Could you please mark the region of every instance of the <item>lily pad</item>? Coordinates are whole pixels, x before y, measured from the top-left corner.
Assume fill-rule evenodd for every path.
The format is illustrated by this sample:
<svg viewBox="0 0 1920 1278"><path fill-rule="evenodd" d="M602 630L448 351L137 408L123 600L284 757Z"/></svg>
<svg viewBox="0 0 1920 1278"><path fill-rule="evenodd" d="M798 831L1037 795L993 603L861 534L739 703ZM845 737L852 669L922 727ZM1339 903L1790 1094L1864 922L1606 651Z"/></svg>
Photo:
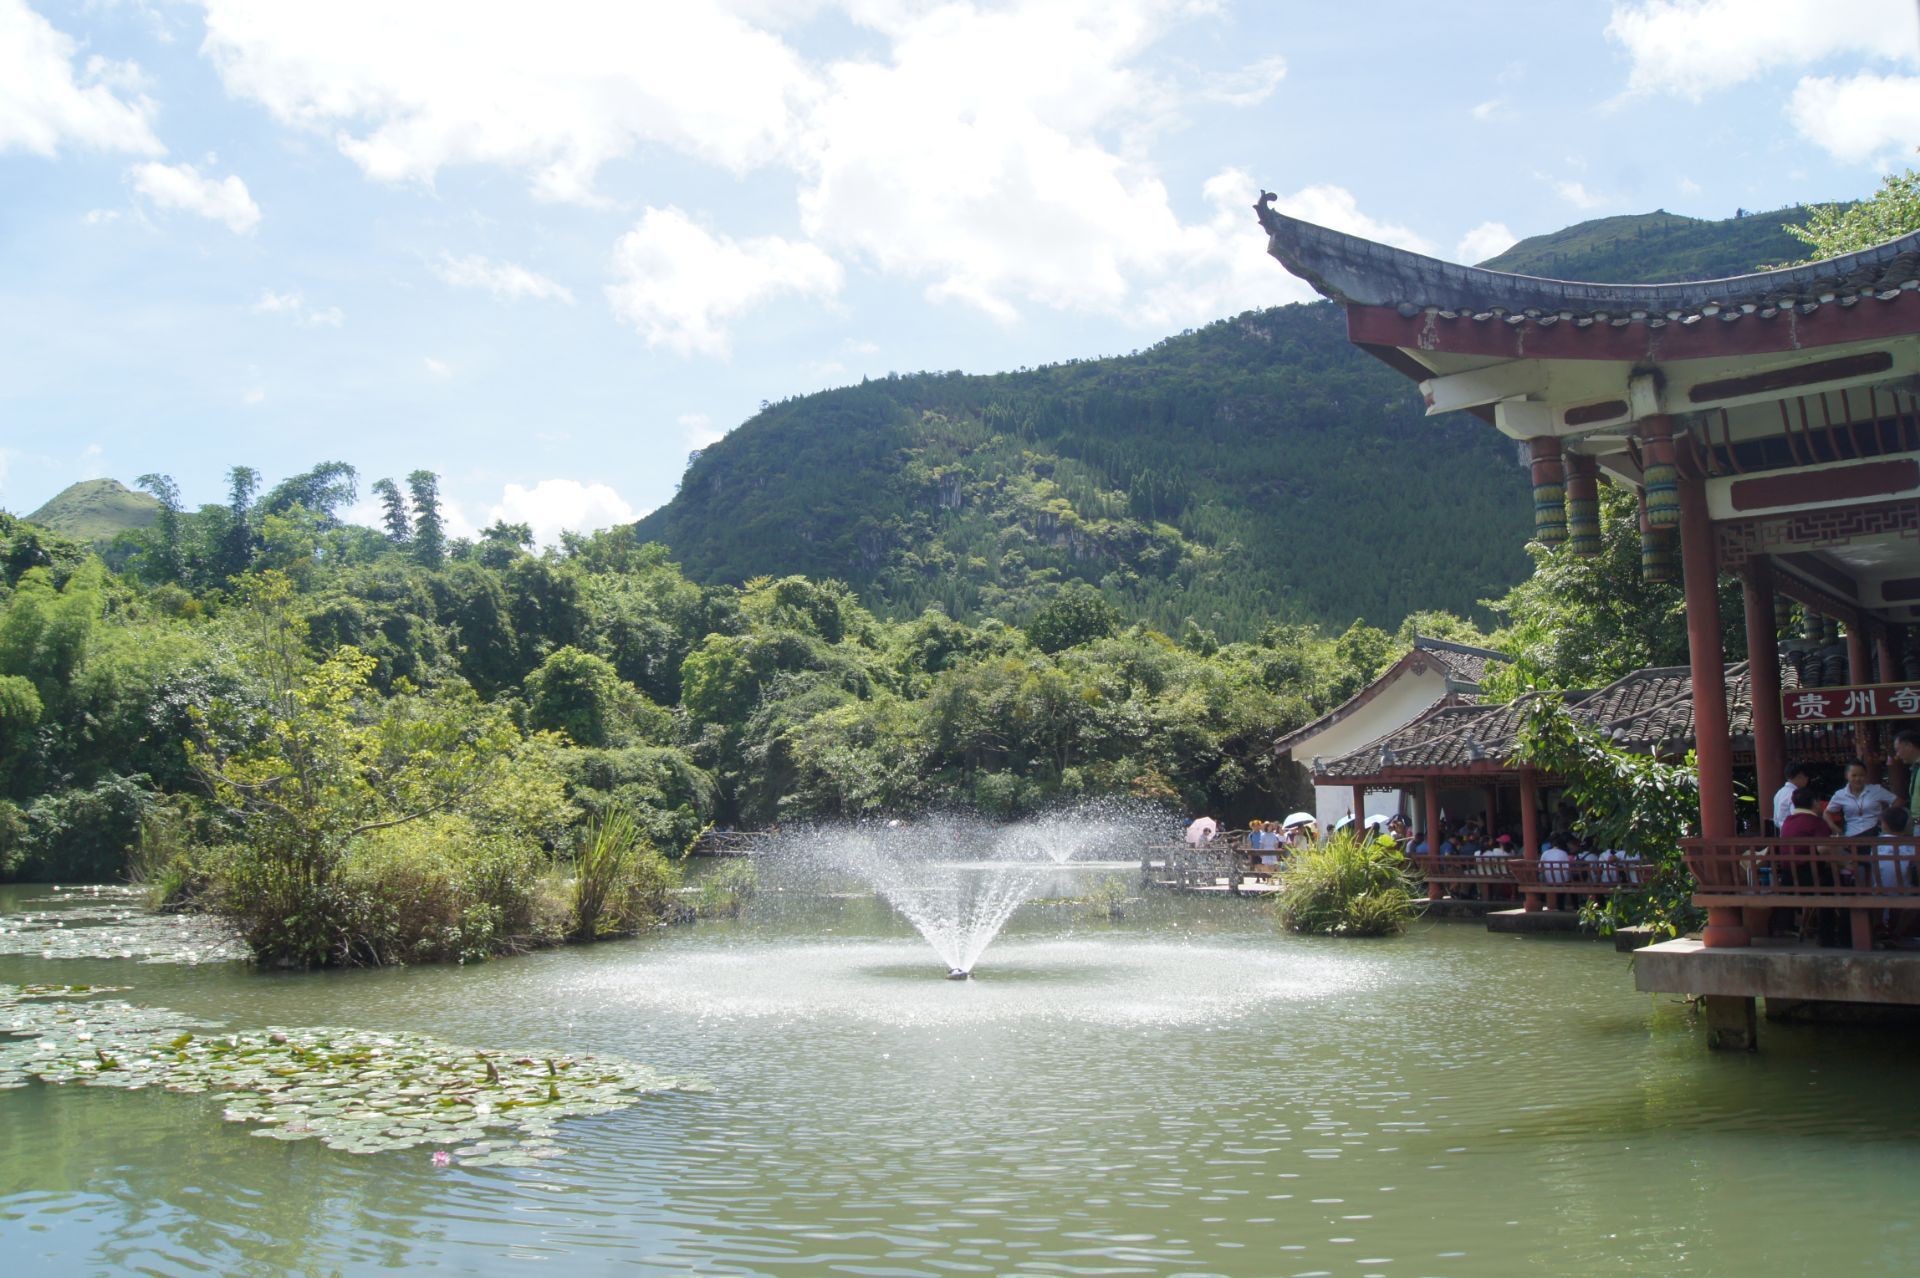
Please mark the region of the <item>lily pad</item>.
<svg viewBox="0 0 1920 1278"><path fill-rule="evenodd" d="M282 1140L314 1139L341 1152L370 1153L429 1144L461 1146L456 1156L469 1165L530 1166L561 1155L552 1138L556 1121L618 1110L662 1090L705 1091L705 1084L664 1075L640 1063L612 1056L512 1056L444 1042L426 1035L316 1027L206 1033L213 1025L168 1009L138 1006L121 1000L75 1001L111 991L104 987L0 986L0 1089L34 1081L132 1089L159 1086L176 1093L219 1093L223 1121L255 1126L253 1135Z"/></svg>

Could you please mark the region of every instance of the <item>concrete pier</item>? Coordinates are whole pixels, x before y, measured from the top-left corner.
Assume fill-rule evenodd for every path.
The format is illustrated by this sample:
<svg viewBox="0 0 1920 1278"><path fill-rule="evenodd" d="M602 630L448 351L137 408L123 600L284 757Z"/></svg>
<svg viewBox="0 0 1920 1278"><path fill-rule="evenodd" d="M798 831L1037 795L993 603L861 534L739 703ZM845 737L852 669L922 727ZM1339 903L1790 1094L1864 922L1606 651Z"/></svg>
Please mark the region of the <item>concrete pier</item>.
<svg viewBox="0 0 1920 1278"><path fill-rule="evenodd" d="M1676 939L1634 951L1635 987L1641 991L1818 1002L1920 1005L1920 952L1832 949L1799 942L1770 943L1758 938L1748 947L1709 948L1697 939Z"/></svg>
<svg viewBox="0 0 1920 1278"><path fill-rule="evenodd" d="M1488 931L1497 933L1528 934L1579 933L1580 927L1578 911L1560 910L1529 910L1508 908L1488 913L1486 917Z"/></svg>

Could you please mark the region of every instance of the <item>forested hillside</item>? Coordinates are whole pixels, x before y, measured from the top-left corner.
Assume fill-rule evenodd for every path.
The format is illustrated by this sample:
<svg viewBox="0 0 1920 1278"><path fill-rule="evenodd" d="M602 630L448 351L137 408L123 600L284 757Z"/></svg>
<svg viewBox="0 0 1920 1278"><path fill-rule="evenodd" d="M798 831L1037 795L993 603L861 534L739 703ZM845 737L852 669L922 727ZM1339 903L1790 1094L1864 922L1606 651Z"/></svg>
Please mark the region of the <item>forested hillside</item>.
<svg viewBox="0 0 1920 1278"><path fill-rule="evenodd" d="M1524 240L1481 265L1500 271L1573 280L1625 283L1722 278L1805 258L1806 246L1783 228L1788 225L1805 225L1814 213L1810 206L1791 206L1719 221L1698 219L1661 211L1597 219Z"/></svg>
<svg viewBox="0 0 1920 1278"><path fill-rule="evenodd" d="M151 475L163 512L152 528L120 535L105 554L0 512L0 876L87 882L143 874L169 900L193 900L239 919L261 955L298 964L473 956L592 923L551 906L605 829L670 854L711 823L748 824L959 808L1005 817L1080 798L1121 796L1243 819L1298 807L1299 774L1274 764L1271 741L1356 691L1407 647L1413 629L1474 640L1458 618L1427 614L1397 635L1355 625L1337 636L1275 624L1252 642L1221 645L1195 630L1180 641L1123 620L1090 588L1068 589L1035 611L1026 628L957 622L935 609L909 621L881 621L842 585L790 576L734 587L697 585L625 527L533 554L525 526L496 523L473 542L445 537L434 474L373 484L388 508L381 532L338 521L359 490L353 467L330 461L263 491L252 470L233 468L230 503L185 511L170 478ZM633 889L657 901L658 874Z"/></svg>
<svg viewBox="0 0 1920 1278"><path fill-rule="evenodd" d="M794 572L848 581L883 616L910 616L936 602L957 618L1021 621L1069 581L1087 582L1125 615L1178 634L1189 621L1226 639L1248 638L1276 619L1342 627L1357 618L1391 628L1414 609L1443 608L1465 615L1525 577L1531 500L1511 446L1475 418L1426 418L1408 381L1349 346L1337 308L1320 303L1249 313L1165 340L1145 352L995 375L923 374L888 378L772 404L691 462L676 498L638 524L641 537L666 543L694 579L719 583ZM1791 208L1714 222L1660 212L1595 220L1521 242L1486 265L1508 271L1621 282L1725 276L1804 256L1805 247L1782 227L1806 222L1810 209Z"/></svg>
<svg viewBox="0 0 1920 1278"><path fill-rule="evenodd" d="M773 404L693 460L673 501L638 524L642 538L665 542L693 579L723 583L792 572L847 581L883 616L911 616L935 602L956 618L997 617L1018 624L1072 580L1090 584L1125 616L1179 634L1189 619L1223 639L1247 639L1275 621L1345 626L1358 617L1390 628L1421 607L1466 613L1524 577L1531 503L1511 446L1475 418L1425 418L1408 380L1350 348L1339 311L1320 303L1250 313L1169 339L1139 354L989 376L925 374L889 378Z"/></svg>

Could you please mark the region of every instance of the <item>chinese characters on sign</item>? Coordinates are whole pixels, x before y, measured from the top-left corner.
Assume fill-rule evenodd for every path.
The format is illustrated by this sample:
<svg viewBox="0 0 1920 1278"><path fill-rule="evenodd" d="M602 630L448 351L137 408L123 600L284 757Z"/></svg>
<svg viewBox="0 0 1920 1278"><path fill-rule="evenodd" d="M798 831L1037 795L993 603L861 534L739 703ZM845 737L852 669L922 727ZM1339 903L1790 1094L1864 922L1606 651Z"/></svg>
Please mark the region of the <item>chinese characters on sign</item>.
<svg viewBox="0 0 1920 1278"><path fill-rule="evenodd" d="M1789 690L1782 693L1783 720L1786 724L1807 723L1828 723L1920 717L1920 682Z"/></svg>

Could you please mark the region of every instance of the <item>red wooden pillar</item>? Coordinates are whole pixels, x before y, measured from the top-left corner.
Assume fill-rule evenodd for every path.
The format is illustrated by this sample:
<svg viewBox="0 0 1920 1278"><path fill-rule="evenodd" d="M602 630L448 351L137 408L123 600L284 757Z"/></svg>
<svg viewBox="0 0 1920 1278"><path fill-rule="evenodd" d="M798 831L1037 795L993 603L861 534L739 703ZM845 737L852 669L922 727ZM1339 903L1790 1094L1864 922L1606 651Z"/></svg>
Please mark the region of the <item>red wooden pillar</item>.
<svg viewBox="0 0 1920 1278"><path fill-rule="evenodd" d="M1365 789L1364 785L1356 784L1352 787L1353 814L1356 834L1359 830L1360 824L1364 819Z"/></svg>
<svg viewBox="0 0 1920 1278"><path fill-rule="evenodd" d="M1429 776L1422 783L1422 795L1424 807L1424 833L1429 857L1438 857L1440 850L1439 825L1440 818L1439 787L1435 777ZM1439 885L1429 880L1429 899L1439 899L1441 892Z"/></svg>
<svg viewBox="0 0 1920 1278"><path fill-rule="evenodd" d="M1781 708L1773 565L1769 557L1757 555L1749 561L1742 583L1750 677L1752 725L1756 766L1756 790L1763 820L1771 815L1771 797L1784 780L1785 742Z"/></svg>
<svg viewBox="0 0 1920 1278"><path fill-rule="evenodd" d="M1849 681L1855 685L1875 682L1865 618L1857 614L1847 619L1847 642ZM1881 780L1881 764L1876 747L1877 724L1858 722L1853 727L1854 753L1865 762L1870 783Z"/></svg>
<svg viewBox="0 0 1920 1278"><path fill-rule="evenodd" d="M1485 834L1487 839L1490 843L1496 836L1495 826L1498 812L1497 801L1497 793L1494 786L1489 785L1485 789L1484 794L1486 806Z"/></svg>
<svg viewBox="0 0 1920 1278"><path fill-rule="evenodd" d="M1540 858L1541 844L1537 780L1531 769L1522 771L1519 784L1519 794L1521 810L1523 856L1529 862L1538 862ZM1530 891L1525 894L1524 909L1529 912L1540 910L1544 904L1542 894Z"/></svg>
<svg viewBox="0 0 1920 1278"><path fill-rule="evenodd" d="M1700 795L1701 836L1708 839L1731 839L1735 834L1735 808L1726 699L1721 617L1717 591L1717 549L1702 476L1690 465L1678 479L1679 531L1687 621ZM1702 941L1710 948L1741 947L1751 943L1740 908L1711 908Z"/></svg>

